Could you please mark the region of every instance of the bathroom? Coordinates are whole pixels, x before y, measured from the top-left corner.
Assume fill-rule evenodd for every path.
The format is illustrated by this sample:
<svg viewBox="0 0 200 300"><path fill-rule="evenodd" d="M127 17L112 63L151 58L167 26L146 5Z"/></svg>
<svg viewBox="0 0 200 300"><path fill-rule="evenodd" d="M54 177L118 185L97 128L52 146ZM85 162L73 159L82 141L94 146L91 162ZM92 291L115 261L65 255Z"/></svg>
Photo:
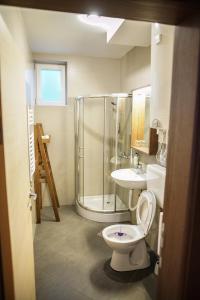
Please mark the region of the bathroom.
<svg viewBox="0 0 200 300"><path fill-rule="evenodd" d="M138 299L143 300L156 299L160 249L162 225L165 173L166 166L170 113L170 107L175 26L154 23L108 18L100 21L116 26L110 37L107 25L98 24L100 18L94 12L90 16L77 14L0 6L0 36L2 96L4 100L2 105L3 123L7 131L4 135L7 180L7 192L11 200L17 198L20 202L12 200L9 206L9 212L12 217L10 226L13 231L10 238L14 253L20 252L22 256L13 255L14 279L16 298L21 300L38 299L66 299L70 300L87 299ZM150 215L147 226L148 230L141 242L141 250L148 261L150 251L154 256L154 260L136 268L132 266L125 267L125 261L110 264L112 250L105 236L109 226L119 226L113 231L124 235L126 226L139 225L137 214L141 213L137 205L143 191L148 189L147 173L161 170L162 191L152 197L152 210L145 212L145 223ZM30 139L33 129L29 122L30 114L34 124L42 123L45 136L51 137L47 148L59 201L58 213L60 221L56 222L50 193L46 181L41 184L42 208L39 213L40 219L38 223L37 192L34 188L34 165L31 160ZM52 70L56 67L62 73L64 102L42 102L40 97L41 87L40 77L43 70ZM139 182L142 177L146 183L137 186L118 177L120 169L133 170ZM12 178L17 175L13 166L21 168L21 184ZM24 234L27 244L19 243L18 238L22 232L23 228L27 228ZM19 265L24 265L24 256L28 256L25 266L18 268ZM17 124L13 122L17 114L19 120ZM53 85L48 87L54 94ZM140 273L148 269L149 274ZM9 181L15 186L9 187ZM13 146L17 150L13 154ZM22 215L23 222L19 222Z"/></svg>

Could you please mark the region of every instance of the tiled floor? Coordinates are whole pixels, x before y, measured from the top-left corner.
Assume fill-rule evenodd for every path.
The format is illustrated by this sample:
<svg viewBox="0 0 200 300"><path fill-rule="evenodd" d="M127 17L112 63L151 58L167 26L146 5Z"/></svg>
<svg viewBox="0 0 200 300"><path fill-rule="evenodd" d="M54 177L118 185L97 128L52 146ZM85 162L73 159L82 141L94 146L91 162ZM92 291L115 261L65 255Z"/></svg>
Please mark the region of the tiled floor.
<svg viewBox="0 0 200 300"><path fill-rule="evenodd" d="M61 223L52 222L53 217L51 208L47 208L43 209L43 220L41 224L37 226L35 241L36 288L37 290L37 300L130 300L146 300L155 299L155 279L153 274L141 282L133 283L120 283L113 281L106 276L103 270L104 262L111 257L111 249L109 249L102 238L96 235L108 224L98 223L84 219L76 214L74 205L60 208Z"/></svg>

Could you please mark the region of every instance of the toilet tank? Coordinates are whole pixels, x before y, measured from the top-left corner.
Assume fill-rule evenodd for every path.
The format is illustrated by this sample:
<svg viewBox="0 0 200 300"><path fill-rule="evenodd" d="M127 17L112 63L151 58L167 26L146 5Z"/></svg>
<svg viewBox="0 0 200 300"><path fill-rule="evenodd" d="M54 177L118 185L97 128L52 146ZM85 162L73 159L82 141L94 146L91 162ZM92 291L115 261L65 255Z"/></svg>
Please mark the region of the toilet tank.
<svg viewBox="0 0 200 300"><path fill-rule="evenodd" d="M166 168L156 164L149 164L151 165L147 165L147 190L148 190L152 191L155 195L157 200L157 205L162 208L163 208L164 202L165 181L166 175Z"/></svg>

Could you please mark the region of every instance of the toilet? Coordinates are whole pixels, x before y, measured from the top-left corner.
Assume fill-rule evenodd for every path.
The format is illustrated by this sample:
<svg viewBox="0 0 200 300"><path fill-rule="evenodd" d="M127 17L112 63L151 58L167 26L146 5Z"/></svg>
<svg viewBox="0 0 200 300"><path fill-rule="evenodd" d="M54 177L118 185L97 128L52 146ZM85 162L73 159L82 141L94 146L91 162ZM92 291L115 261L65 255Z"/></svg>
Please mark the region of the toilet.
<svg viewBox="0 0 200 300"><path fill-rule="evenodd" d="M112 225L107 227L102 231L102 235L107 245L113 249L113 252L110 265L115 271L129 271L146 268L150 266L150 260L146 245L145 238L147 236L152 224L156 210L156 205L159 205L163 209L165 180L165 168L155 164L147 166L147 190L141 193L137 203L136 214L137 225L121 224Z"/></svg>

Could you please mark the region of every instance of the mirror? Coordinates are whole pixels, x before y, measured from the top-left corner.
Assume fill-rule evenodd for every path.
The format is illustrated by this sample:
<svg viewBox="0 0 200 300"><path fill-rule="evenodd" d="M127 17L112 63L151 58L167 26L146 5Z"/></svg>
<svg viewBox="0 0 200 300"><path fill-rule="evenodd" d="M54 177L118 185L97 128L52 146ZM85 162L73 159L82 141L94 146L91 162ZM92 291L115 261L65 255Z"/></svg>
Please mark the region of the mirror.
<svg viewBox="0 0 200 300"><path fill-rule="evenodd" d="M158 145L158 138L157 134L156 129L150 128L150 115L151 93L151 86L147 86L142 88L137 89L132 92L132 130L131 145L134 149L147 154L152 154L150 155L156 154Z"/></svg>

